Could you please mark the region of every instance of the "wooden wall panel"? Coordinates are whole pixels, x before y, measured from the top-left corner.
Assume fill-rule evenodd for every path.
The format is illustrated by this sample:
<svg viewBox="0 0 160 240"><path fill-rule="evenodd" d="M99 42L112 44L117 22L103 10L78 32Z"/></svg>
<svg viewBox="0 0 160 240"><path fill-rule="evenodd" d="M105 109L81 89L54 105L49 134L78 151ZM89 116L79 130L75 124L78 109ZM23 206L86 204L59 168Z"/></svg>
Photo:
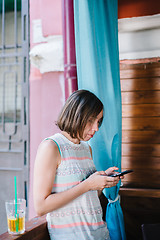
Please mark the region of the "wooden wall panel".
<svg viewBox="0 0 160 240"><path fill-rule="evenodd" d="M133 168L136 172L136 169L139 169L141 171L146 170L148 170L157 169L155 170L160 171L160 162L159 157L155 157L151 156L146 158L146 156L141 156L141 155L139 156L123 156L122 164L122 168L124 169L128 169Z"/></svg>
<svg viewBox="0 0 160 240"><path fill-rule="evenodd" d="M121 69L120 74L120 78L123 79L130 79L143 78L147 78L160 77L160 73L159 62L155 63L151 63L137 64L121 64L120 67Z"/></svg>
<svg viewBox="0 0 160 240"><path fill-rule="evenodd" d="M158 215L160 215L160 62L153 62L155 63L129 64L120 63L121 88L122 96L122 170L133 169L134 172L125 176L124 180L121 181L123 185L120 190L121 198L122 199L121 204L123 210L126 228L127 238L128 240L137 239L142 239L141 232L141 224L146 222L151 223L159 221ZM159 207L154 205L159 203Z"/></svg>
<svg viewBox="0 0 160 240"><path fill-rule="evenodd" d="M123 187L138 188L143 188L145 189L147 185L147 189L153 189L154 186L154 189L159 189L160 187L159 181L160 175L160 171L158 171L154 169L145 169L145 164L143 172L142 169L134 169L134 173L129 174L125 176L125 178L123 182Z"/></svg>
<svg viewBox="0 0 160 240"><path fill-rule="evenodd" d="M127 144L123 144L122 142L122 156L135 156L133 157L142 156L148 157L150 156L159 157L160 155L160 144L133 144L131 143Z"/></svg>
<svg viewBox="0 0 160 240"><path fill-rule="evenodd" d="M160 144L160 131L152 130L145 131L144 129L143 133L142 135L142 131L136 130L138 131L128 130L123 130L122 135L122 142L125 143L138 143L142 144L142 143L146 144L155 143Z"/></svg>
<svg viewBox="0 0 160 240"><path fill-rule="evenodd" d="M156 116L160 117L160 104L138 104L136 105L122 105L122 117L158 117Z"/></svg>
<svg viewBox="0 0 160 240"><path fill-rule="evenodd" d="M121 77L121 88L122 92L125 91L136 91L149 90L153 89L151 90L160 90L160 77L152 78L150 78L146 77L148 78L129 79L131 78L126 79L122 79Z"/></svg>
<svg viewBox="0 0 160 240"><path fill-rule="evenodd" d="M148 91L142 91L126 92L122 92L122 100L123 104L151 104L156 103L154 104L160 103L160 91L155 91L152 90Z"/></svg>
<svg viewBox="0 0 160 240"><path fill-rule="evenodd" d="M133 117L129 118L123 117L122 120L122 133L123 135L123 130L140 130L144 131L149 130L158 130L159 132L160 128L160 118L155 117L151 117L143 118L145 117L131 118Z"/></svg>

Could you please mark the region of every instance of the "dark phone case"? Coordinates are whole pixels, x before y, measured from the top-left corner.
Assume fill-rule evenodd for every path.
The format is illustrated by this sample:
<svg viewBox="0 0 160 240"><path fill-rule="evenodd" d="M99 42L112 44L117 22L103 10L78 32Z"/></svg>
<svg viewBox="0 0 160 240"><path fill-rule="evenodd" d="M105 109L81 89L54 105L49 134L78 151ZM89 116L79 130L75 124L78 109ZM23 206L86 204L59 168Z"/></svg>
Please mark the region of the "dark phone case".
<svg viewBox="0 0 160 240"><path fill-rule="evenodd" d="M128 170L118 173L116 173L112 175L109 176L113 177L122 176L129 173L133 172L133 170Z"/></svg>

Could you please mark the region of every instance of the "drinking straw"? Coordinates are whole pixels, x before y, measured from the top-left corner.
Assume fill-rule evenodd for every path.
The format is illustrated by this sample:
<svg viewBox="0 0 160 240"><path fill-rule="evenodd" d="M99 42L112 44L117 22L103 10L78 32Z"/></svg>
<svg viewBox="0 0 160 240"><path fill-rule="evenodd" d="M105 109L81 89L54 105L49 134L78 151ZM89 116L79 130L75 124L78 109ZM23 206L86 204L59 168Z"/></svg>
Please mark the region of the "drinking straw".
<svg viewBox="0 0 160 240"><path fill-rule="evenodd" d="M19 228L18 224L19 226L17 219L18 221L17 217L18 219L17 208L17 183L16 176L14 176L14 180L15 190L15 215L16 221L15 219L16 228L16 232L18 232L18 226Z"/></svg>

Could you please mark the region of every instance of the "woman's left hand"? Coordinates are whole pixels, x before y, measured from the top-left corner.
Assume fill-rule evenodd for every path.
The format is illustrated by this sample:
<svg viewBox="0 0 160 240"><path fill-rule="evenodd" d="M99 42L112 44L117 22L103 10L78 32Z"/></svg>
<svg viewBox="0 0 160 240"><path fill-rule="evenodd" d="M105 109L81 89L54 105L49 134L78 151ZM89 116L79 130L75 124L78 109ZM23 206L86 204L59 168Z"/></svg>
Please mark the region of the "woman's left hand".
<svg viewBox="0 0 160 240"><path fill-rule="evenodd" d="M118 167L114 167L116 166L112 167L111 167L106 170L105 169L105 174L109 176L110 175L114 174L116 170L117 171L118 171Z"/></svg>
<svg viewBox="0 0 160 240"><path fill-rule="evenodd" d="M111 167L106 170L105 169L105 174L109 176L113 174L114 174L118 173L118 169L120 168L113 166L115 167ZM121 179L125 178L123 177L125 176L120 176ZM116 171L117 171L117 172L116 173Z"/></svg>

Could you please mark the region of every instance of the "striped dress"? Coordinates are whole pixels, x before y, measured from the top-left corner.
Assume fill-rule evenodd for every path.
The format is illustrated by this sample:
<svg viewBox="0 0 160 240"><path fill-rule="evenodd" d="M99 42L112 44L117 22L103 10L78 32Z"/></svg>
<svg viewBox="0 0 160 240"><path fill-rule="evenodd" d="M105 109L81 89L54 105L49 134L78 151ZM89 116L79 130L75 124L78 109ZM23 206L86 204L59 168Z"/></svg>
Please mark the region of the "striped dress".
<svg viewBox="0 0 160 240"><path fill-rule="evenodd" d="M47 220L49 233L52 240L110 240L109 234L106 223L102 219L102 210L98 196L97 191L88 191L66 205L58 209L47 214ZM64 191L71 188L75 186L88 177L88 176L96 171L91 155L88 143L83 141L80 142L80 144L75 144L67 139L67 138L60 133L58 133L52 136L47 139L52 139L57 145L59 149L61 156L61 163L57 169L52 191L56 193Z"/></svg>

